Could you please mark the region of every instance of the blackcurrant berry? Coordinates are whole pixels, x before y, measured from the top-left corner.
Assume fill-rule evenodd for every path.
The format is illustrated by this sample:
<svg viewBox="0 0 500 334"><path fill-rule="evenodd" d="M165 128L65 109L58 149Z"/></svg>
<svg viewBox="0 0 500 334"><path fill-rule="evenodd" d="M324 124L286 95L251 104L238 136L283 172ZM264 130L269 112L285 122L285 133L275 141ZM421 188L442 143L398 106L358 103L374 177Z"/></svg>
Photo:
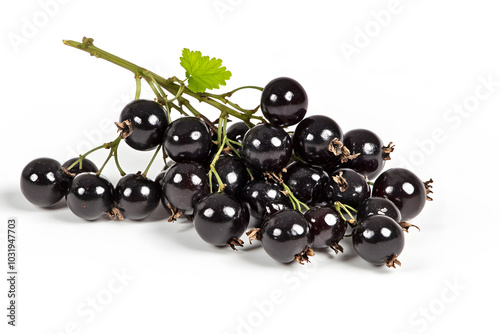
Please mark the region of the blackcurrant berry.
<svg viewBox="0 0 500 334"><path fill-rule="evenodd" d="M226 131L226 136L227 134L228 139L241 143L243 139L244 136L249 129L248 125L244 122L235 122L228 127Z"/></svg>
<svg viewBox="0 0 500 334"><path fill-rule="evenodd" d="M163 141L163 146L165 151L171 159L177 162L191 162L204 163L208 160L212 146L212 137L209 129L205 122L195 117L182 117L172 122L167 129Z"/></svg>
<svg viewBox="0 0 500 334"><path fill-rule="evenodd" d="M42 207L48 207L60 201L65 195L68 185L68 180L64 175L60 163L53 159L49 158L38 158L28 163L24 168L21 174L20 183L21 191L26 199L33 204Z"/></svg>
<svg viewBox="0 0 500 334"><path fill-rule="evenodd" d="M370 186L365 176L351 169L346 168L342 168L336 170L331 176L326 187L326 195L330 203L340 202L343 204L348 205L356 209L358 208L360 204L370 196Z"/></svg>
<svg viewBox="0 0 500 334"><path fill-rule="evenodd" d="M385 215L393 219L399 223L401 220L401 214L399 210L393 202L385 198L379 197L369 197L358 207L356 215L356 221L361 222L373 215Z"/></svg>
<svg viewBox="0 0 500 334"><path fill-rule="evenodd" d="M403 168L392 168L379 175L375 181L373 187L372 196L387 198L395 204L401 213L401 219L405 221L414 218L421 212L425 205L427 197L426 187L422 181L412 172Z"/></svg>
<svg viewBox="0 0 500 334"><path fill-rule="evenodd" d="M257 172L280 172L287 164L291 158L292 152L291 138L282 128L268 124L260 124L249 130L244 136L241 148L241 156L247 166L251 169Z"/></svg>
<svg viewBox="0 0 500 334"><path fill-rule="evenodd" d="M209 194L209 183L206 169L202 165L192 162L186 163L177 163L173 165L167 170L163 180L163 194L165 197L166 201L176 208L188 214L192 213L197 202L202 198Z"/></svg>
<svg viewBox="0 0 500 334"><path fill-rule="evenodd" d="M215 168L224 185L224 193L234 196L239 196L240 192L250 179L250 177L242 160L234 156L225 155L220 157L215 164ZM212 174L212 191L217 193L218 187L218 183L215 176Z"/></svg>
<svg viewBox="0 0 500 334"><path fill-rule="evenodd" d="M355 170L364 175L369 179L375 178L383 169L387 155L381 139L372 131L365 129L357 129L348 131L344 135L343 145L350 151L352 155L360 154L357 157L346 162L344 166Z"/></svg>
<svg viewBox="0 0 500 334"><path fill-rule="evenodd" d="M246 229L249 221L249 215L247 207L243 205L233 197L229 195L221 193L212 193L199 201L195 206L193 222L196 230L200 237L208 243L217 246L223 246L227 244L233 248L237 245L243 244L239 239Z"/></svg>
<svg viewBox="0 0 500 334"><path fill-rule="evenodd" d="M73 180L69 191L66 198L68 206L73 213L79 217L88 220L94 220L98 218L104 213L110 211L114 206L114 187L108 180L101 176L94 173L80 173Z"/></svg>
<svg viewBox="0 0 500 334"><path fill-rule="evenodd" d="M324 201L324 190L329 178L328 174L319 166L313 166L299 162L294 162L286 168L287 172L283 174L283 181L290 189L298 200L306 204L315 204Z"/></svg>
<svg viewBox="0 0 500 334"><path fill-rule="evenodd" d="M404 247L404 237L403 230L398 223L388 216L380 215L374 215L367 218L353 230L352 240L355 251L367 262L377 265L381 265L385 264L389 267L395 267L395 264L401 265L397 258L401 253Z"/></svg>
<svg viewBox="0 0 500 334"><path fill-rule="evenodd" d="M268 217L264 222L262 228L262 245L267 254L277 261L284 263L288 263L300 259L309 247L309 238L308 240L309 230L308 223L304 217L300 212L293 210L283 210Z"/></svg>
<svg viewBox="0 0 500 334"><path fill-rule="evenodd" d="M346 223L340 214L335 208L328 206L323 206L319 207L314 207L305 212L304 216L309 225L313 239L312 248L321 248L330 247L336 251L334 252L343 251L343 248L338 244L344 236L347 227Z"/></svg>
<svg viewBox="0 0 500 334"><path fill-rule="evenodd" d="M337 123L332 119L326 116L319 115L315 115L303 119L297 126L293 135L293 148L295 153L303 160L308 163L315 165L323 165L331 163L337 159L337 156L329 149L332 141L335 139L341 142L343 139L343 132Z"/></svg>
<svg viewBox="0 0 500 334"><path fill-rule="evenodd" d="M268 210L273 210L273 206L278 206L289 207L291 204L289 200L281 191L282 190L278 185L259 180L255 180L247 183L239 195L239 199L248 205L251 217L250 224L251 227L256 227L261 225L264 213L267 205L271 205Z"/></svg>
<svg viewBox="0 0 500 334"><path fill-rule="evenodd" d="M307 112L308 102L308 98L305 90L298 82L293 79L285 77L280 77L269 82L264 88L261 98L261 106L262 112L271 124L278 126L288 126L296 124L302 120Z"/></svg>
<svg viewBox="0 0 500 334"><path fill-rule="evenodd" d="M152 180L139 174L128 174L121 178L116 185L115 190L115 198L117 207L125 217L134 220L138 220L146 218L148 216L158 207L162 192L159 184Z"/></svg>
<svg viewBox="0 0 500 334"><path fill-rule="evenodd" d="M82 161L81 167L80 169L80 164L78 163L70 169L67 171L73 174L79 174L85 172L92 172L96 173L98 171L98 167L90 160L86 158L85 157ZM62 164L62 167L66 168L66 169L79 159L80 158L73 158L66 161L66 162Z"/></svg>
<svg viewBox="0 0 500 334"><path fill-rule="evenodd" d="M168 124L168 120L165 112L162 106L154 101L146 100L134 100L125 106L120 115L120 122L128 121L131 123L132 131L129 136L125 138L125 142L132 148L143 151L150 150L160 145L166 128Z"/></svg>

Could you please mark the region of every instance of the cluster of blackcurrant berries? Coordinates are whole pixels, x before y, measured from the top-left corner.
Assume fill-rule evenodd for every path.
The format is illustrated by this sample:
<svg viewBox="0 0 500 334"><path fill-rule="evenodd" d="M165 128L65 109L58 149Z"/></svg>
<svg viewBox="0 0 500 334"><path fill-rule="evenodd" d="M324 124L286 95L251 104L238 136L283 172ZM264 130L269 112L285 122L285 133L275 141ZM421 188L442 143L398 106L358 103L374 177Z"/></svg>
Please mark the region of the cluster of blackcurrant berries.
<svg viewBox="0 0 500 334"><path fill-rule="evenodd" d="M332 118L322 115L306 116L308 101L306 92L296 80L282 77L272 80L263 89L260 107L267 122L254 125L247 121L228 123L228 114L218 127L204 117L184 116L170 122L163 106L154 101L137 99L125 106L117 123L121 137L131 147L138 150L162 150L166 166L153 181L143 173L123 175L115 187L101 174L101 170L84 155L61 164L52 159L42 158L31 161L22 172L21 189L25 197L36 206L49 207L65 197L68 206L75 215L92 221L107 213L111 218L142 220L152 213L160 203L171 213L170 222L183 215L192 220L196 231L203 240L212 245L234 247L243 245L241 238L245 231L251 240L260 240L265 251L275 260L285 263L296 261L304 264L314 253L313 249L331 247L336 253L343 250L340 243L350 229L354 249L365 260L374 264L394 267L404 247L404 231L413 225L406 222L419 214L428 200L432 181L423 182L408 169L394 168L382 172L385 162L394 148L391 142L387 147L376 134L366 129L355 129L345 133Z"/></svg>

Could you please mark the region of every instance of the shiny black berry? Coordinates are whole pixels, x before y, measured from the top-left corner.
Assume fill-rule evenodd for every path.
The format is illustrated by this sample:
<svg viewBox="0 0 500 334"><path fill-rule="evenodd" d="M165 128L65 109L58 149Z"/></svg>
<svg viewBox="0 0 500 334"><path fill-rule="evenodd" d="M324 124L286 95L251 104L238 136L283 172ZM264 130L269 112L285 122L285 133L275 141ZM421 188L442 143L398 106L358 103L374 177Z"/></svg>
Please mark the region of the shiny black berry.
<svg viewBox="0 0 500 334"><path fill-rule="evenodd" d="M387 148L384 147L381 139L372 131L365 129L354 129L345 133L343 143L345 147L349 150L352 155L360 154L355 158L348 161L344 164L345 167L353 169L371 179L375 178L382 170L388 157Z"/></svg>
<svg viewBox="0 0 500 334"><path fill-rule="evenodd" d="M242 201L248 205L251 217L250 224L251 227L256 227L261 225L264 213L266 212L266 206L270 206L267 209L269 213L284 207L289 207L291 204L288 198L281 192L282 190L278 185L259 180L255 180L247 183L238 196Z"/></svg>
<svg viewBox="0 0 500 334"><path fill-rule="evenodd" d="M278 126L288 126L296 124L302 120L307 112L308 102L308 98L305 90L298 82L293 79L285 77L280 77L269 82L264 88L261 98L261 106L262 112L271 124Z"/></svg>
<svg viewBox="0 0 500 334"><path fill-rule="evenodd" d="M116 204L118 208L125 217L134 220L138 220L146 218L148 216L158 207L162 192L159 184L152 180L139 174L128 174L121 178L116 185L115 190L115 194Z"/></svg>
<svg viewBox="0 0 500 334"><path fill-rule="evenodd" d="M68 206L73 213L79 217L88 220L94 220L99 218L102 214L111 210L114 206L114 187L108 180L101 176L94 173L80 173L73 180L69 191L66 197Z"/></svg>
<svg viewBox="0 0 500 334"><path fill-rule="evenodd" d="M309 225L313 239L312 248L321 248L330 247L336 251L343 251L343 248L338 244L344 236L347 226L345 221L336 209L330 206L323 206L319 207L314 207L305 212L304 216Z"/></svg>
<svg viewBox="0 0 500 334"><path fill-rule="evenodd" d="M249 219L249 215L247 207L231 196L223 193L212 193L199 201L195 206L193 222L198 235L205 241L210 244L217 246L223 246L227 244L233 247L238 245L241 246L242 242L239 238L245 231L248 225Z"/></svg>
<svg viewBox="0 0 500 334"><path fill-rule="evenodd" d="M212 136L208 127L205 122L195 117L182 117L172 122L167 129L163 141L163 146L165 151L171 159L177 162L191 162L204 163L208 161L212 146Z"/></svg>
<svg viewBox="0 0 500 334"><path fill-rule="evenodd" d="M120 122L129 121L131 124L132 131L128 137L126 137L125 142L134 149L143 151L150 150L161 144L164 132L168 124L168 120L165 112L162 106L154 101L146 100L135 100L125 106L120 115Z"/></svg>
<svg viewBox="0 0 500 334"><path fill-rule="evenodd" d="M292 146L290 136L282 128L268 124L260 124L249 130L244 136L241 148L241 156L247 166L251 169L257 172L280 172L286 166L290 159L292 154Z"/></svg>
<svg viewBox="0 0 500 334"><path fill-rule="evenodd" d="M268 217L264 222L262 228L262 245L267 254L277 261L284 263L288 263L300 259L309 247L309 242L308 238L309 230L308 224L305 218L300 212L293 210L283 210Z"/></svg>
<svg viewBox="0 0 500 334"><path fill-rule="evenodd" d="M351 169L346 168L342 168L336 170L332 175L326 187L326 195L329 202L333 204L338 201L343 204L348 205L356 209L358 208L360 204L370 196L370 186L365 176Z"/></svg>
<svg viewBox="0 0 500 334"><path fill-rule="evenodd" d="M60 163L53 159L49 158L38 158L28 163L24 168L21 174L20 183L21 190L25 198L34 205L42 207L48 207L60 201L64 196L66 192L68 184L68 179L64 175Z"/></svg>
<svg viewBox="0 0 500 334"><path fill-rule="evenodd" d="M398 224L401 220L401 214L399 210L393 202L385 198L379 197L369 197L358 207L356 215L356 221L361 222L373 215L384 215L394 219Z"/></svg>
<svg viewBox="0 0 500 334"><path fill-rule="evenodd" d="M328 174L319 166L313 166L299 162L294 162L285 168L287 171L283 175L284 182L290 189L298 200L306 204L315 204L321 202L325 199L324 193L325 187L329 180Z"/></svg>
<svg viewBox="0 0 500 334"><path fill-rule="evenodd" d="M209 194L209 183L206 169L202 165L192 162L186 163L176 163L167 170L162 182L163 184L163 196L165 196L165 200L174 207L188 214L192 213L196 204L202 198Z"/></svg>
<svg viewBox="0 0 500 334"><path fill-rule="evenodd" d="M224 193L234 196L239 196L240 192L250 179L249 175L244 164L240 158L233 156L226 155L220 157L215 164L215 168L224 185ZM212 191L217 193L218 187L218 183L216 177L212 174Z"/></svg>
<svg viewBox="0 0 500 334"><path fill-rule="evenodd" d="M235 122L228 126L226 132L228 139L241 143L243 139L244 136L249 129L248 125L246 123L242 122Z"/></svg>
<svg viewBox="0 0 500 334"><path fill-rule="evenodd" d="M83 158L81 165L81 169L80 167L80 163L78 163L70 169L68 171L73 174L77 174L87 172L92 172L96 173L98 171L98 167L90 160L86 158ZM71 158L64 163L63 162L62 167L66 168L66 169L79 159L80 158Z"/></svg>
<svg viewBox="0 0 500 334"><path fill-rule="evenodd" d="M392 168L379 175L375 181L373 187L372 195L378 197L383 197L388 199L396 205L400 211L402 220L406 221L415 217L421 212L425 205L427 197L427 192L424 183L412 172L403 168Z"/></svg>
<svg viewBox="0 0 500 334"><path fill-rule="evenodd" d="M403 230L399 224L390 217L382 215L374 215L367 218L353 230L352 240L355 251L367 262L377 265L381 265L385 264L389 267L395 267L395 264L401 265L397 258L401 253L404 247L405 242L404 237Z"/></svg>
<svg viewBox="0 0 500 334"><path fill-rule="evenodd" d="M310 164L317 165L323 165L330 164L339 159L337 157L329 148L334 139L341 142L343 139L343 132L337 123L332 119L326 116L319 115L315 115L303 119L297 126L293 135L293 147L294 151L301 159Z"/></svg>

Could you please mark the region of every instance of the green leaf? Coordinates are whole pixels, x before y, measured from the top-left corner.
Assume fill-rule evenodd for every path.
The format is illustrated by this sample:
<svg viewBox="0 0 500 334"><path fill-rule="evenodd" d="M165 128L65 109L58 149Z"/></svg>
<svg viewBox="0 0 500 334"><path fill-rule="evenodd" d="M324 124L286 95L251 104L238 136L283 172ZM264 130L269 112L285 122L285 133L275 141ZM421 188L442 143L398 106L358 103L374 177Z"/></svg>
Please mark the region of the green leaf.
<svg viewBox="0 0 500 334"><path fill-rule="evenodd" d="M229 80L232 74L222 64L222 60L215 58L210 58L207 56L202 56L201 51L192 51L186 48L184 48L182 52L182 56L180 57L181 65L186 71L186 76L188 80L188 88L194 92L203 92L208 89L218 89L220 85L226 86L226 80Z"/></svg>

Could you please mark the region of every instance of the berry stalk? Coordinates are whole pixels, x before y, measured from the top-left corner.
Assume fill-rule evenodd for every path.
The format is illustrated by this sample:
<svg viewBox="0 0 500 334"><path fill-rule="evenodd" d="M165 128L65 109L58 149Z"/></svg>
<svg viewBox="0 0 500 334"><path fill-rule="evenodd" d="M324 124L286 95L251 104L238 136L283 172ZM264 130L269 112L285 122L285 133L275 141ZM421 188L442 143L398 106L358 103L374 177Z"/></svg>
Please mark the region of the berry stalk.
<svg viewBox="0 0 500 334"><path fill-rule="evenodd" d="M200 114L192 107L187 99L182 96L184 94L194 98L200 102L206 103L220 110L222 113L233 116L244 121L247 125L252 126L251 120L256 120L260 122L266 122L263 117L254 115L258 108L252 109L244 109L226 99L236 91L247 88L262 90L262 88L254 86L247 86L241 87L224 94L217 95L205 93L198 93L194 92L185 86L183 88L183 82L175 77L166 79L153 72L146 69L113 54L94 46L93 39L84 37L82 42L78 42L69 40L63 40L64 44L88 53L97 58L101 58L130 71L135 75L136 80L143 78L149 83L156 83L175 97L180 105L185 105L196 117ZM158 102L165 104L165 100L160 98ZM230 106L223 104L228 103Z"/></svg>

